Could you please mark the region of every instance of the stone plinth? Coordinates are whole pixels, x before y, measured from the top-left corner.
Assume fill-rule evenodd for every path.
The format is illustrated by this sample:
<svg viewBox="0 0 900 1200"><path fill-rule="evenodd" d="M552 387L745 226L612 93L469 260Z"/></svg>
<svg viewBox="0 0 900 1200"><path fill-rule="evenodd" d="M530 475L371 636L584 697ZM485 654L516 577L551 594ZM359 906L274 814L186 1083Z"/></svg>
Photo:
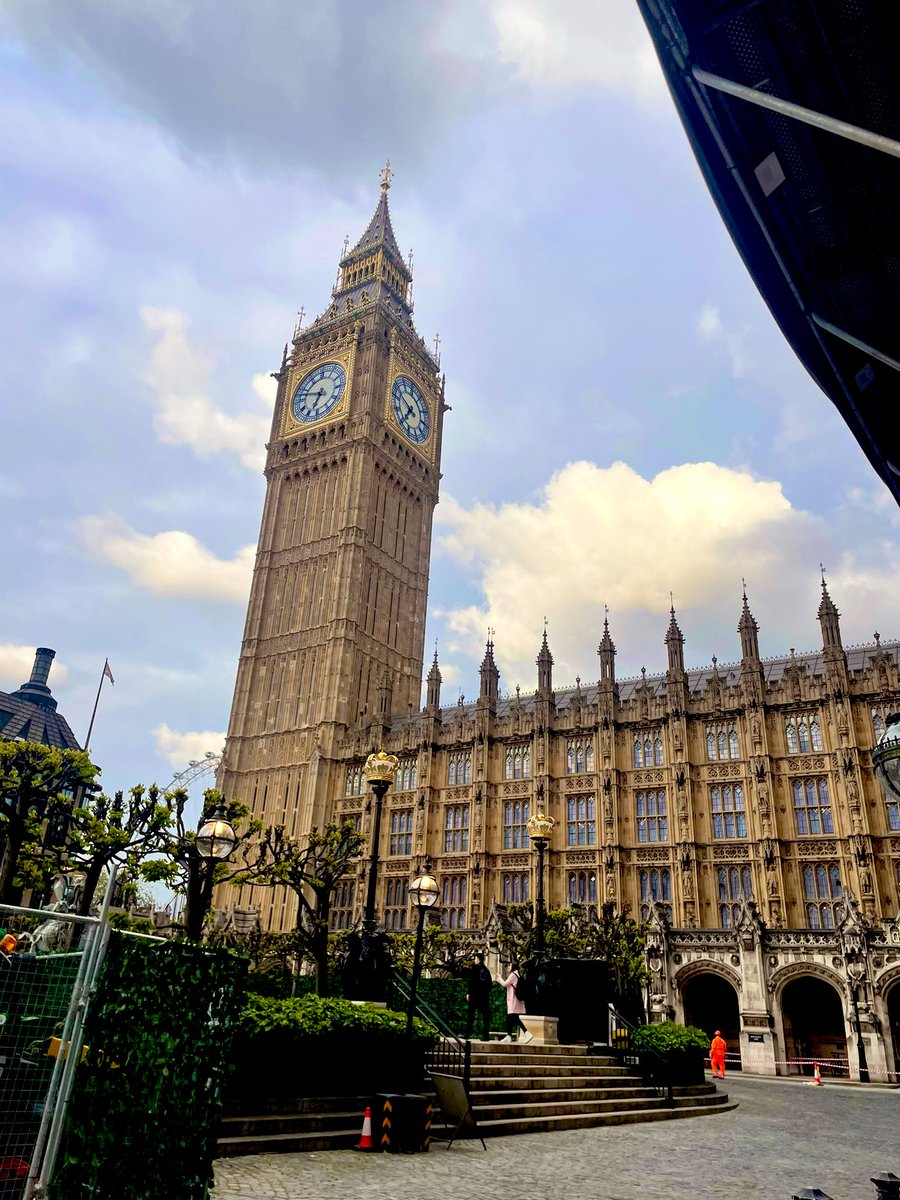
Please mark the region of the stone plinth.
<svg viewBox="0 0 900 1200"><path fill-rule="evenodd" d="M558 1018L547 1016L521 1014L521 1020L527 1031L533 1035L533 1045L559 1045L557 1032Z"/></svg>

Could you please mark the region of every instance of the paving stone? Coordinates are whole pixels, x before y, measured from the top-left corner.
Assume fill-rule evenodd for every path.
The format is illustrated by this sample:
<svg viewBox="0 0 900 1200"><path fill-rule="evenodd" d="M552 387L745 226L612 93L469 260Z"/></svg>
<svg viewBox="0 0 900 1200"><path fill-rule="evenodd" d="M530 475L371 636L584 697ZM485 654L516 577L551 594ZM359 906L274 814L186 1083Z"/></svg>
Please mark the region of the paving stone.
<svg viewBox="0 0 900 1200"><path fill-rule="evenodd" d="M875 1200L870 1176L891 1169L900 1175L900 1092L831 1085L815 1089L801 1083L745 1079L733 1074L726 1081L726 1090L741 1106L718 1117L489 1139L486 1153L477 1140L455 1144L450 1151L436 1143L428 1154L401 1156L358 1154L352 1151L254 1156L219 1161L213 1200L508 1200L511 1196L532 1200L787 1200L801 1188L818 1186L835 1200Z"/></svg>

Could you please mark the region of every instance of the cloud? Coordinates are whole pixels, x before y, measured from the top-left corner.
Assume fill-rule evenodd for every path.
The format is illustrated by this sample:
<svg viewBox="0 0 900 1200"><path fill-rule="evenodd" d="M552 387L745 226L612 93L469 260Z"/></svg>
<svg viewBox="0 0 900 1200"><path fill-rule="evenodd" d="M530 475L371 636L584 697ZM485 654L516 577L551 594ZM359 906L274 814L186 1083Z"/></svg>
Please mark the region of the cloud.
<svg viewBox="0 0 900 1200"><path fill-rule="evenodd" d="M29 679L34 662L36 647L24 645L7 643L0 645L0 684L7 690L14 690ZM64 682L68 676L68 668L55 658L50 669L49 683L51 687Z"/></svg>
<svg viewBox="0 0 900 1200"><path fill-rule="evenodd" d="M230 560L218 558L192 535L184 531L167 531L150 536L139 533L117 518L87 516L76 523L77 533L86 549L97 560L109 563L124 571L133 585L161 595L183 598L246 604L256 550L254 545L245 546Z"/></svg>
<svg viewBox="0 0 900 1200"><path fill-rule="evenodd" d="M593 84L645 98L665 96L664 80L650 37L635 5L615 0L569 0L562 6L555 0L492 0L490 7L500 59L514 68L518 76L532 83L543 83L559 88Z"/></svg>
<svg viewBox="0 0 900 1200"><path fill-rule="evenodd" d="M728 329L722 321L720 310L717 306L707 304L702 307L697 323L697 333L701 343L721 346L728 355L731 375L738 380L747 374L751 365L746 346L746 339L750 328L746 325L739 331Z"/></svg>
<svg viewBox="0 0 900 1200"><path fill-rule="evenodd" d="M212 365L208 357L191 344L187 335L189 322L186 315L177 309L144 307L140 313L146 329L160 335L143 378L156 393L157 407L153 425L161 441L175 445L189 445L201 458L216 453L237 453L243 465L261 471L265 460L265 443L270 432L271 417L252 413L229 414L217 407L208 395ZM274 381L264 374L256 374L250 383L254 393L271 412L275 397Z"/></svg>
<svg viewBox="0 0 900 1200"><path fill-rule="evenodd" d="M466 507L449 497L437 509L438 548L466 570L483 600L441 613L452 636L448 648L479 660L487 627L493 627L507 687L518 682L533 688L534 662L544 615L548 616L557 679L571 684L576 673L592 674L605 603L610 606L614 635L634 671L644 659L653 671L665 662L662 644L672 590L688 644L688 662L703 663L713 651L730 660L739 654L734 628L740 608L740 578L746 575L768 653L780 652L789 645L816 644L817 564L822 557L832 565L828 580L845 620L847 642L867 637L878 620L886 636L893 619L890 599L900 587L900 550L857 535L854 555L842 553L830 539L830 525L791 505L778 483L711 463L690 463L672 467L647 480L622 461L605 468L580 460L557 471L532 502Z"/></svg>
<svg viewBox="0 0 900 1200"><path fill-rule="evenodd" d="M175 769L183 769L193 760L202 760L208 753L219 754L224 746L226 735L224 731L218 732L207 731L201 732L179 732L170 728L167 724L161 723L153 730L156 750Z"/></svg>

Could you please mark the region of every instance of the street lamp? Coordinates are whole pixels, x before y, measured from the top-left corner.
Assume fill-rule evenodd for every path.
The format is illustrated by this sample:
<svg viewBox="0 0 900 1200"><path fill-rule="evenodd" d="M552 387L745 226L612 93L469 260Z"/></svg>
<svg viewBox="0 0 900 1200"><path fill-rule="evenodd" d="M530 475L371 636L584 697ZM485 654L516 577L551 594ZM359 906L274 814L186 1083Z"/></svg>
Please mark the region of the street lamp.
<svg viewBox="0 0 900 1200"><path fill-rule="evenodd" d="M872 761L875 774L883 788L890 792L895 799L900 799L900 714L895 713L887 716L885 722L885 731L872 751Z"/></svg>
<svg viewBox="0 0 900 1200"><path fill-rule="evenodd" d="M539 809L536 815L529 819L527 827L531 842L538 854L537 881L536 957L539 961L544 956L544 854L549 845L549 839L555 824L554 819L546 815Z"/></svg>
<svg viewBox="0 0 900 1200"><path fill-rule="evenodd" d="M865 1047L862 1034L858 999L860 987L865 977L865 963L856 952L847 956L847 971L851 985L851 999L858 1057L858 1070L860 1082L869 1082L869 1072Z"/></svg>
<svg viewBox="0 0 900 1200"><path fill-rule="evenodd" d="M203 923L212 903L216 863L227 859L237 846L238 838L223 806L218 804L201 823L192 845L187 845L188 889L188 899L186 917L186 933L194 940L199 940L202 935Z"/></svg>
<svg viewBox="0 0 900 1200"><path fill-rule="evenodd" d="M417 924L406 1031L408 1037L412 1034L418 984L421 971L421 957L423 938L425 912L436 905L439 899L439 888L437 882L431 873L431 860L426 857L422 874L415 878L409 888L409 893L417 910Z"/></svg>
<svg viewBox="0 0 900 1200"><path fill-rule="evenodd" d="M399 761L396 756L381 750L369 755L364 766L364 774L374 794L375 802L372 830L372 842L363 925L365 931L372 934L376 928L375 907L376 887L383 799L394 781Z"/></svg>

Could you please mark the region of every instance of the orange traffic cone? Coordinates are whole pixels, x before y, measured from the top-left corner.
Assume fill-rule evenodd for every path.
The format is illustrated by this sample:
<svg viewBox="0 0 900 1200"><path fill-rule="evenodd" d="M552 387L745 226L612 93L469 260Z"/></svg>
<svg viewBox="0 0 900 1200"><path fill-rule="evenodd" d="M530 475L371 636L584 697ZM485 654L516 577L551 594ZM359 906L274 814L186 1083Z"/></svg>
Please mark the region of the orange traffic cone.
<svg viewBox="0 0 900 1200"><path fill-rule="evenodd" d="M371 1133L371 1108L367 1105L365 1111L360 1141L354 1149L362 1151L373 1149Z"/></svg>
<svg viewBox="0 0 900 1200"><path fill-rule="evenodd" d="M813 1086L823 1086L823 1082L821 1078L819 1067L817 1061L814 1065L814 1073Z"/></svg>

